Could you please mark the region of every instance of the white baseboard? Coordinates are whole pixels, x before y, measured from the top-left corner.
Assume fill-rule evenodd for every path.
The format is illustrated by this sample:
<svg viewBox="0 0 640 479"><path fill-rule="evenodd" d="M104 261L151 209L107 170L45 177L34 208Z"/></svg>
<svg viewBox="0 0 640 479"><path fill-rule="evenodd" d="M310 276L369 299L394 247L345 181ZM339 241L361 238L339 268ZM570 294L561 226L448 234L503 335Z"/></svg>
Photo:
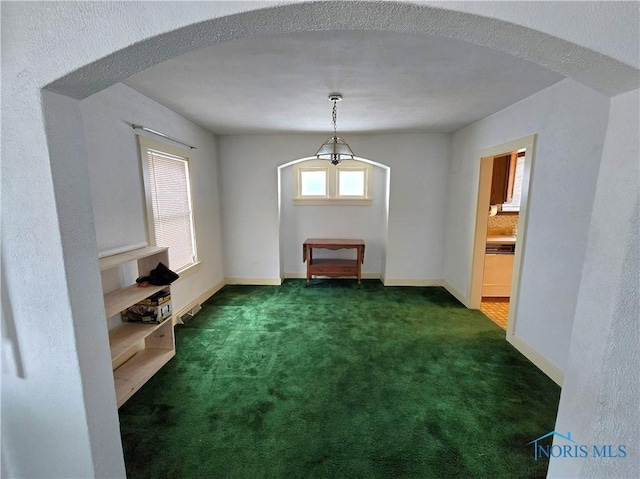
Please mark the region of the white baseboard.
<svg viewBox="0 0 640 479"><path fill-rule="evenodd" d="M512 345L522 354L543 372L561 387L562 387L564 376L563 372L556 367L548 360L521 339L513 335L507 335L506 340Z"/></svg>
<svg viewBox="0 0 640 479"><path fill-rule="evenodd" d="M284 279L306 279L306 273L302 272L296 272L298 273L291 272L287 272L285 273L284 274Z"/></svg>
<svg viewBox="0 0 640 479"><path fill-rule="evenodd" d="M525 342L516 336L507 334L506 339L513 346L524 356L549 377L560 386L562 386L564 376L562 372L549 361ZM469 308L466 297L458 290L445 280L442 280L442 286L466 307Z"/></svg>
<svg viewBox="0 0 640 479"><path fill-rule="evenodd" d="M443 287L459 301L466 307L469 308L469 305L467 301L467 297L454 287L445 280L442 280L441 283L442 287Z"/></svg>
<svg viewBox="0 0 640 479"><path fill-rule="evenodd" d="M412 279L404 279L390 278L384 280L384 286L404 286L423 287L438 286L442 286L442 280L434 280Z"/></svg>
<svg viewBox="0 0 640 479"><path fill-rule="evenodd" d="M282 285L282 278L225 278L225 283L229 285Z"/></svg>

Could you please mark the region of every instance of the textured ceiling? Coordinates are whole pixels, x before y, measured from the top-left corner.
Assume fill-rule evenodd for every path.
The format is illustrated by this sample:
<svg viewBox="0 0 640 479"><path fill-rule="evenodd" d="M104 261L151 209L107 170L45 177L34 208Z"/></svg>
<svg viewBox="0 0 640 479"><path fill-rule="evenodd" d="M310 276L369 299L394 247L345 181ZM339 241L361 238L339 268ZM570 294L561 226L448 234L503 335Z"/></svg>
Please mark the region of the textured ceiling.
<svg viewBox="0 0 640 479"><path fill-rule="evenodd" d="M181 55L135 75L124 81L129 86L217 134L255 134L297 132L322 133L331 129L331 104L326 98L333 91L343 93L344 101L338 104L338 132L451 132L508 106L561 80L563 76L535 64L499 51L454 39L397 32L338 30L279 34L230 41Z"/></svg>

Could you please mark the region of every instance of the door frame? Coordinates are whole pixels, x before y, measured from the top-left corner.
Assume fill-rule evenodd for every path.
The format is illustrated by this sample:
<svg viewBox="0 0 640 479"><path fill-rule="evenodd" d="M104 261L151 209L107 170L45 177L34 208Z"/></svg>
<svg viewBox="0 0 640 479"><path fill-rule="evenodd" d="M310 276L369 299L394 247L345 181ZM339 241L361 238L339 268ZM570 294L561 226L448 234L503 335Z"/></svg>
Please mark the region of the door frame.
<svg viewBox="0 0 640 479"><path fill-rule="evenodd" d="M525 159L522 192L515 251L506 340L557 384L562 387L564 377L563 373L546 358L519 337L517 333L518 302L521 290L522 263L526 251L530 197L535 161L537 135L535 134L489 148L480 151L478 156L480 160L478 198L472 257L472 269L469 281L469 309L479 309L482 297L482 288L488 219L488 210L494 157L525 148Z"/></svg>
<svg viewBox="0 0 640 479"><path fill-rule="evenodd" d="M469 291L469 308L474 309L480 309L481 304L485 254L488 220L488 214L494 157L500 156L513 151L525 149L525 159L521 200L518 224L518 232L514 260L507 331L507 341L513 342L517 317L517 306L520 289L520 280L522 269L522 260L526 246L527 219L529 204L529 194L535 153L536 134L521 138L479 151L480 161L478 195L472 257L472 266Z"/></svg>

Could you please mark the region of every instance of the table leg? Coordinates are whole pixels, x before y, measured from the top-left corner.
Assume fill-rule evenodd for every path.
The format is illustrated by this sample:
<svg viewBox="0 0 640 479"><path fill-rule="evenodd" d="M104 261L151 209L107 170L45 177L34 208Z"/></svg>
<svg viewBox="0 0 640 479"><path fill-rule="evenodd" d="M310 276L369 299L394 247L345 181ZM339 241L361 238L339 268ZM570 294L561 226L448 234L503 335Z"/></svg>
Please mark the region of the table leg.
<svg viewBox="0 0 640 479"><path fill-rule="evenodd" d="M361 286L361 274L362 256L363 254L362 247L358 247L357 250L357 276L358 288L362 287Z"/></svg>
<svg viewBox="0 0 640 479"><path fill-rule="evenodd" d="M306 286L304 287L309 287L311 278L310 270L311 272L311 264L312 258L311 247L307 246L306 245L305 251L307 268L306 271Z"/></svg>

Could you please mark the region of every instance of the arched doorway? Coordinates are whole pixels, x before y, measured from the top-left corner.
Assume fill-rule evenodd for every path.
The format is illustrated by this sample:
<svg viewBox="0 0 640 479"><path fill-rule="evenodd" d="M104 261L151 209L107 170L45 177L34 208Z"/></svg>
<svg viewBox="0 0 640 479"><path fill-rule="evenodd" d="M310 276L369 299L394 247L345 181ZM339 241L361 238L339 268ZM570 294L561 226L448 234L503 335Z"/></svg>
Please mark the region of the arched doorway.
<svg viewBox="0 0 640 479"><path fill-rule="evenodd" d="M501 29L500 43L495 48L513 52L592 85L598 85L606 94L623 90L613 70L621 68L614 62L604 62L605 66L584 60L598 54L532 29L527 44L504 41L522 34L522 28L487 17L409 4L359 2L319 2L310 4L296 4L255 12L238 12L250 7L241 7L231 12L220 10L192 15L168 10L162 14L154 13L153 20L130 37L129 48L107 39L119 31L118 24L106 24L106 29L92 32L93 38L109 46L93 50L83 41L87 34L74 18L65 19L64 12L48 12L47 16L61 33L72 27L71 56L61 55L59 68L52 67L51 50L43 37L39 37L38 53L24 58L31 66L19 62L8 68L7 97L3 110L12 122L8 137L3 138L3 153L21 163L20 170L10 166L2 171L12 179L11 191L20 191L24 197L8 197L3 214L8 226L3 247L17 251L26 238L42 238L37 247L18 255L4 258L14 306L22 316L37 311L27 305L28 292L38 287L40 278L18 279L22 271L63 270L55 279L60 283L43 300L51 301L53 297L66 298L70 304L70 314L48 324L56 348L26 327L19 329L18 335L35 350L48 351L49 358L38 369L50 369L54 378L67 357L64 353L77 350L77 360L81 367L70 371L85 394L81 404L90 418L101 417L100 399L90 392L95 380L90 357L95 353L90 336L82 324L86 315L102 315L97 268L87 276L87 265L94 264L96 251L91 232L92 222L82 144L82 125L73 108L72 98L81 99L152 65L200 46L252 35L256 37L279 31L351 28L378 28L422 34L437 34L479 43L494 37L493 32ZM78 387L70 387L49 401L51 410L35 404L22 410L36 410L48 418L49 430L63 429L66 416L59 414L64 394L77 396ZM99 444L102 437L118 435L112 416L103 422L90 421L88 444ZM40 101L42 85L63 95L44 106L50 118L65 119L45 134ZM114 449L103 450L101 460L86 447L71 457L84 456L85 462L95 462L95 471L108 471L103 465L113 460ZM53 453L43 454L41 450L31 448L32 457L53 457ZM597 82L606 66L611 83ZM102 12L85 12L85 19L100 16ZM186 26L178 30L171 30L177 21ZM536 55L539 44L545 44L545 49ZM33 18L25 17L25 22L39 23ZM25 412L23 424L31 423ZM16 449L28 450L17 442ZM33 34L33 27L23 30ZM473 28L457 28L465 24Z"/></svg>

